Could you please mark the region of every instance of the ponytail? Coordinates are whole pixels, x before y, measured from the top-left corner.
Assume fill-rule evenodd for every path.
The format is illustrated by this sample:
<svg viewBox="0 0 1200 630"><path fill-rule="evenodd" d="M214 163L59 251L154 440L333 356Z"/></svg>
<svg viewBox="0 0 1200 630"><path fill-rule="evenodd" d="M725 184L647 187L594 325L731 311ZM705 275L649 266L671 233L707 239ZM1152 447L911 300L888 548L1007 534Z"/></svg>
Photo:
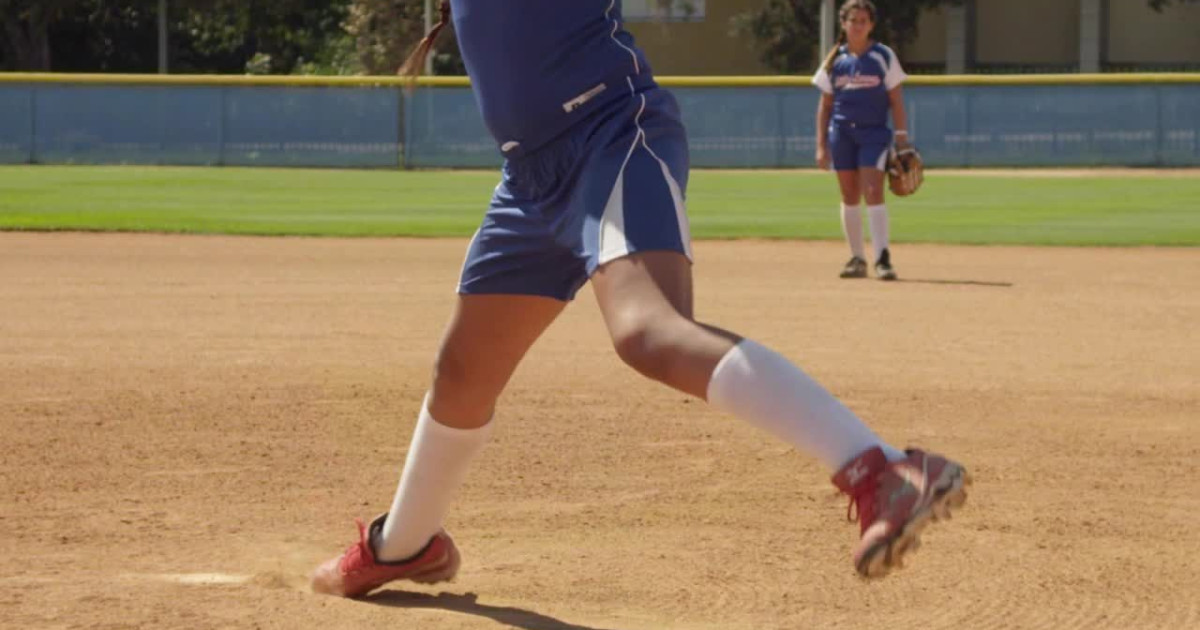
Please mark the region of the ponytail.
<svg viewBox="0 0 1200 630"><path fill-rule="evenodd" d="M439 8L439 20L418 44L400 68L398 74L408 79L410 88L415 86L417 78L422 74L426 60L440 32L450 21L450 0L441 0Z"/></svg>
<svg viewBox="0 0 1200 630"><path fill-rule="evenodd" d="M826 57L822 65L826 73L831 73L833 64L838 56L841 46L846 43L847 39L845 32L841 31L838 36L837 41Z"/></svg>

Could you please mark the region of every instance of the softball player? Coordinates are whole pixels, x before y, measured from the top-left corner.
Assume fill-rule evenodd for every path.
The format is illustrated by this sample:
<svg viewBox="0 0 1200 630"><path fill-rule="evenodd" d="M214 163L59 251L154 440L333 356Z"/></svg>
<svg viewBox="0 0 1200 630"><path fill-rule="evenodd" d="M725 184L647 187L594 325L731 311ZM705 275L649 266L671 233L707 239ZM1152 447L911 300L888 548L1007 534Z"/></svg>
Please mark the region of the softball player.
<svg viewBox="0 0 1200 630"><path fill-rule="evenodd" d="M752 341L692 319L692 253L684 201L688 178L688 143L675 98L656 83L646 59L622 26L620 0L524 0L521 5L493 0L455 0L442 6L442 25L453 8L454 25L479 106L506 162L482 224L469 245L458 287L458 301L436 359L432 385L424 401L391 510L359 528L359 539L340 555L319 566L311 578L314 591L355 598L394 579L430 583L453 579L459 564L458 551L441 524L471 461L491 433L496 400L527 350L589 279L619 357L642 374L735 414L824 462L835 474L833 480L857 505L864 532L854 558L858 572L876 578L897 565L928 519L962 503L967 477L962 467L940 456L888 446L836 399L787 359ZM435 30L406 66L419 68Z"/></svg>
<svg viewBox="0 0 1200 630"><path fill-rule="evenodd" d="M841 272L841 278L861 278L867 275L860 201L865 198L869 215L876 274L880 280L894 280L898 277L892 265L888 246L889 226L883 188L885 163L894 136L898 149L908 145L907 123L900 84L907 78L895 53L888 47L873 41L869 36L875 24L876 9L870 0L848 0L840 7L839 18L842 28L839 40L811 81L822 91L816 121L818 143L816 158L819 168L828 169L831 163L837 175L842 197L841 211L843 230L853 255ZM889 107L891 112L892 128L886 126Z"/></svg>

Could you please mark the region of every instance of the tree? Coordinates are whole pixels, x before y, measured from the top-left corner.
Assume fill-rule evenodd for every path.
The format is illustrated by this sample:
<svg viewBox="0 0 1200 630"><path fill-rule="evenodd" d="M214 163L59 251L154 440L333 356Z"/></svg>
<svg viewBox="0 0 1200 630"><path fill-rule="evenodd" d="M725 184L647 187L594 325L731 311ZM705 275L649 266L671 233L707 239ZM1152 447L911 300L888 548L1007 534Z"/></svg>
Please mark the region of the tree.
<svg viewBox="0 0 1200 630"><path fill-rule="evenodd" d="M245 72L253 70L265 74L285 74L294 72L306 63L320 58L345 35L343 24L348 14L349 0L172 0L172 28L179 43L177 66L184 70L205 70L215 65L220 72Z"/></svg>
<svg viewBox="0 0 1200 630"><path fill-rule="evenodd" d="M875 34L883 42L897 47L912 42L918 34L918 23L922 12L944 6L958 6L963 4L963 0L875 0L879 12Z"/></svg>
<svg viewBox="0 0 1200 630"><path fill-rule="evenodd" d="M2 18L2 36L0 40L0 70L47 71L51 70L52 54L49 27L74 5L80 4L83 0L0 0L0 14Z"/></svg>
<svg viewBox="0 0 1200 630"><path fill-rule="evenodd" d="M386 75L395 74L416 45L424 36L424 0L352 0L345 23L346 31L354 40L360 63L367 74ZM452 26L443 29L434 50L433 63L435 74L465 74Z"/></svg>
<svg viewBox="0 0 1200 630"><path fill-rule="evenodd" d="M64 13L49 29L54 58L51 70L62 72L155 72L157 68L157 0L128 0L119 3L94 0L83 0Z"/></svg>
<svg viewBox="0 0 1200 630"><path fill-rule="evenodd" d="M353 38L360 63L368 74L394 74L403 62L408 52L423 36L423 2L417 1L399 2L388 0L352 0L345 23L346 32Z"/></svg>
<svg viewBox="0 0 1200 630"><path fill-rule="evenodd" d="M172 68L182 72L245 73L253 60L264 72L289 73L320 57L346 36L343 26L350 0L169 0ZM157 0L0 0L3 34L0 38L0 67L17 70L104 72L153 72L157 67Z"/></svg>
<svg viewBox="0 0 1200 630"><path fill-rule="evenodd" d="M759 51L759 56L764 65L781 73L788 74L808 69L813 61L813 47L820 39L820 0L770 0L764 8L733 17L734 30L753 38Z"/></svg>
<svg viewBox="0 0 1200 630"><path fill-rule="evenodd" d="M424 0L168 0L171 68L175 72L228 73L254 73L393 74L424 34L423 18ZM158 0L0 0L0 69L30 71L120 72L154 72L157 68ZM443 30L432 57L435 74L464 74L452 27Z"/></svg>
<svg viewBox="0 0 1200 630"><path fill-rule="evenodd" d="M1189 4L1200 3L1200 0L1148 0L1148 4L1150 8L1157 12L1162 12L1163 9L1174 4Z"/></svg>
<svg viewBox="0 0 1200 630"><path fill-rule="evenodd" d="M813 46L820 40L820 0L769 0L764 8L734 17L733 25L736 30L752 36L758 45L762 62L769 67L782 73L795 73L811 69L814 64ZM961 4L963 0L874 0L877 9L875 37L884 43L896 46L912 41L918 33L918 20L922 11L940 6Z"/></svg>

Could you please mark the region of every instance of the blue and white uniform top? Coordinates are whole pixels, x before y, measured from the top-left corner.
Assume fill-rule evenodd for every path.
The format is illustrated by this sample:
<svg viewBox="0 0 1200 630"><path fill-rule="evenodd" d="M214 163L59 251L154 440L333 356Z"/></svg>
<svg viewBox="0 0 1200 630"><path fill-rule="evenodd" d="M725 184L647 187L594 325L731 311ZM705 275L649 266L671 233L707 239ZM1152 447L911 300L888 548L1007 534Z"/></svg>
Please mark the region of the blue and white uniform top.
<svg viewBox="0 0 1200 630"><path fill-rule="evenodd" d="M901 84L907 77L898 58L890 48L880 43L873 43L863 55L859 56L850 53L845 45L841 46L828 73L823 64L812 79L812 83L824 93L834 95L831 124L861 127L886 127L889 104L888 91Z"/></svg>
<svg viewBox="0 0 1200 630"><path fill-rule="evenodd" d="M452 15L459 44L483 118L506 158L528 153L557 136L586 114L620 98L628 99L632 90L649 87L654 81L647 61L623 26L620 0L524 0L515 3L496 0L451 0Z"/></svg>

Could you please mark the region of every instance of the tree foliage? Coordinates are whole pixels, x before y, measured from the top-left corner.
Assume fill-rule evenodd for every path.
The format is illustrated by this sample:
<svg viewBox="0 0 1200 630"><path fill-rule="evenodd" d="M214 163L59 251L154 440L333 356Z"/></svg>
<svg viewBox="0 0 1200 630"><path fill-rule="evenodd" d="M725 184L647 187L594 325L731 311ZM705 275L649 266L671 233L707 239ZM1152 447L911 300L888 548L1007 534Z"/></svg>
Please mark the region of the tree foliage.
<svg viewBox="0 0 1200 630"><path fill-rule="evenodd" d="M254 73L393 74L423 33L424 0L168 0L169 55L171 72L198 73ZM0 0L0 69L34 71L117 72L155 72L158 66L158 0ZM444 30L433 59L436 73L461 73L463 69L451 29Z"/></svg>
<svg viewBox="0 0 1200 630"><path fill-rule="evenodd" d="M270 74L285 74L293 72L306 62L319 58L344 35L343 23L347 15L346 1L276 0L172 0L172 30L179 35L178 58L183 70L202 71L216 62L224 72L252 70L249 64L259 63L258 72Z"/></svg>
<svg viewBox="0 0 1200 630"><path fill-rule="evenodd" d="M49 33L49 26L62 18L65 12L74 5L79 4L80 0L0 0L0 69L18 69L36 71L49 71L52 64L52 49Z"/></svg>
<svg viewBox="0 0 1200 630"><path fill-rule="evenodd" d="M1165 8L1173 5L1194 4L1200 3L1200 0L1148 0L1148 5L1157 12L1161 12Z"/></svg>
<svg viewBox="0 0 1200 630"><path fill-rule="evenodd" d="M368 74L394 74L424 35L424 0L351 0L345 25L346 32L353 39L360 63ZM433 60L434 74L465 74L452 28L445 28L438 39Z"/></svg>
<svg viewBox="0 0 1200 630"><path fill-rule="evenodd" d="M423 35L424 0L169 0L169 54L172 72L223 73L276 73L393 74ZM158 0L0 0L0 70L106 72L154 72L158 66ZM824 51L814 51L819 39L820 0L766 0L761 9L734 18L734 28L752 37L766 66L788 74L810 70ZM917 36L917 21L922 10L962 2L958 0L874 0L880 12L875 35L882 42L900 46ZM460 74L464 71L452 28L444 30L433 55L435 74ZM1200 4L1200 0L1144 0L1155 12L1187 4ZM686 12L691 5L689 0L652 0L665 10Z"/></svg>
<svg viewBox="0 0 1200 630"><path fill-rule="evenodd" d="M813 49L820 40L820 0L771 0L759 10L733 17L733 26L736 31L752 37L759 52L759 57L764 65L780 73L795 73L808 69L813 63Z"/></svg>
<svg viewBox="0 0 1200 630"><path fill-rule="evenodd" d="M343 33L347 0L168 0L168 24L172 71L225 73L245 71L252 60L266 60L266 70L275 73L293 72L303 61L320 57ZM154 72L158 66L158 0L127 0L119 2L100 0L0 0L5 35L0 48L0 67L20 70L97 72Z"/></svg>

